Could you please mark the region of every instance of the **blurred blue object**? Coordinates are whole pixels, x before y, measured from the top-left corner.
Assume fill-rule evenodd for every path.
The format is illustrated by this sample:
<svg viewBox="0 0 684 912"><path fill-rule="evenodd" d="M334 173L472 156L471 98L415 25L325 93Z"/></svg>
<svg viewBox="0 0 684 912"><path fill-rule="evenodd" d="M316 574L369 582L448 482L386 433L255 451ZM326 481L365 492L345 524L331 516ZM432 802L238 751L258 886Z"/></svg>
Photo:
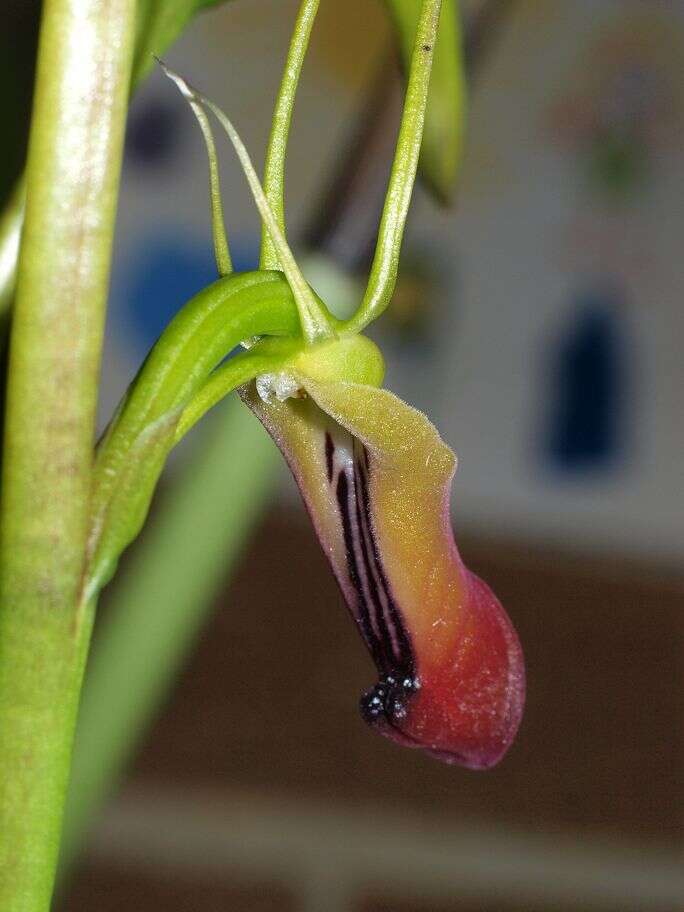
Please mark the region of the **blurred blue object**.
<svg viewBox="0 0 684 912"><path fill-rule="evenodd" d="M126 132L125 151L126 163L143 167L149 167L157 171L159 167L172 162L180 148L182 129L186 123L182 119L182 112L173 98L153 98L144 104L132 105Z"/></svg>
<svg viewBox="0 0 684 912"><path fill-rule="evenodd" d="M628 371L623 323L627 304L619 290L613 286L597 284L579 294L574 310L551 354L551 373L549 391L551 399L550 418L545 449L553 469L574 473L612 469L624 454Z"/></svg>
<svg viewBox="0 0 684 912"><path fill-rule="evenodd" d="M167 324L184 304L204 287L217 279L217 271L210 238L182 236L168 232L156 232L140 243L125 268L122 288L123 292L117 322L125 344L130 345L136 355L147 353ZM256 268L258 257L258 242L237 242L231 237L231 250L235 269L239 271Z"/></svg>

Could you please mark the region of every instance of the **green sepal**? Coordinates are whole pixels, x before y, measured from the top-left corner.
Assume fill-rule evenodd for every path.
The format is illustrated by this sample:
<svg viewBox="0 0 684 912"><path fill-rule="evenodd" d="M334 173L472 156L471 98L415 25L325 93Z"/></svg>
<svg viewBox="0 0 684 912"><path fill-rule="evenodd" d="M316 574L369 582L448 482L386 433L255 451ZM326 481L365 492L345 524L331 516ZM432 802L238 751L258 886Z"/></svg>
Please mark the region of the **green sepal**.
<svg viewBox="0 0 684 912"><path fill-rule="evenodd" d="M456 0L443 0L430 84L419 167L421 175L438 201L449 204L453 196L462 154L466 90L460 21ZM404 67L408 73L422 0L385 0L397 33Z"/></svg>
<svg viewBox="0 0 684 912"><path fill-rule="evenodd" d="M179 442L182 438L211 408L217 404L231 392L259 375L282 371L301 350L302 341L289 338L264 338L248 350L232 357L213 372L185 408L177 425L175 435L175 442Z"/></svg>
<svg viewBox="0 0 684 912"><path fill-rule="evenodd" d="M138 535L145 521L156 485L168 455L174 443L176 427L182 412L178 409L162 416L146 426L129 448L126 459L116 477L116 483L106 504L97 518L99 524L91 528L90 546L93 550L89 556L85 595L88 600L99 591L114 575L121 553Z"/></svg>

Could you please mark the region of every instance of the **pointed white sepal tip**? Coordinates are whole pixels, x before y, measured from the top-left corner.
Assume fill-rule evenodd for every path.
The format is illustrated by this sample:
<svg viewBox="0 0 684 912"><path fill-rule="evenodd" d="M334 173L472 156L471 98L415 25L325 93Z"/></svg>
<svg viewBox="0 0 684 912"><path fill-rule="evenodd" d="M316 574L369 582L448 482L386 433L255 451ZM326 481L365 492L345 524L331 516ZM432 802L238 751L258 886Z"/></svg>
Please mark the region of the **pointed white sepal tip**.
<svg viewBox="0 0 684 912"><path fill-rule="evenodd" d="M195 99L195 94L183 77L174 71L160 58L155 55L154 58L160 66L165 75L176 84L180 91L187 98Z"/></svg>

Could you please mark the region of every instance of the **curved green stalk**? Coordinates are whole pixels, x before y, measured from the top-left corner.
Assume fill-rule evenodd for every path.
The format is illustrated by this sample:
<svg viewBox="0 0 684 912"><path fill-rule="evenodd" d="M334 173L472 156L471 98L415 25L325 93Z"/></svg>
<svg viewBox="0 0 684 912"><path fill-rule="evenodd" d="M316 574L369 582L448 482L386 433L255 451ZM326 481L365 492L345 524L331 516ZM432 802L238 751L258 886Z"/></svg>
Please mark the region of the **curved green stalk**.
<svg viewBox="0 0 684 912"><path fill-rule="evenodd" d="M212 218L212 234L217 268L220 276L225 276L231 273L233 269L225 228L217 155L213 134L209 120L203 108L192 95L186 95L188 102L199 124L205 143L208 158L210 186L210 199ZM166 67L159 58L155 58L165 71Z"/></svg>
<svg viewBox="0 0 684 912"><path fill-rule="evenodd" d="M217 157L214 140L209 121L203 109L198 104L192 104L192 109L199 123L207 148L209 167L210 193L210 199L212 215L212 233L216 263L219 275L223 277L232 273L233 269L225 227Z"/></svg>
<svg viewBox="0 0 684 912"><path fill-rule="evenodd" d="M303 0L296 20L274 111L264 170L263 186L266 197L281 231L285 235L284 193L285 163L288 137L297 88L312 29L319 6L319 0ZM260 269L280 269L280 259L268 231L264 225L262 233Z"/></svg>
<svg viewBox="0 0 684 912"><path fill-rule="evenodd" d="M172 411L183 408L202 386L217 364L244 339L257 335L297 335L298 322L291 291L280 272L255 271L221 279L204 289L181 309L164 331L146 359L98 447L94 469L94 488L91 516L95 517L115 486L119 467L126 461L130 447L144 429Z"/></svg>
<svg viewBox="0 0 684 912"><path fill-rule="evenodd" d="M394 290L404 229L417 169L425 117L430 75L440 15L441 0L423 0L416 33L407 88L398 139L381 220L375 254L365 295L357 312L346 324L344 333L357 333L374 320L387 308Z"/></svg>
<svg viewBox="0 0 684 912"><path fill-rule="evenodd" d="M135 14L135 0L44 0L27 171L27 198L11 337L0 526L0 899L2 912L42 912L49 907L78 698L90 630L91 610L77 611L85 556L98 376L131 63Z"/></svg>

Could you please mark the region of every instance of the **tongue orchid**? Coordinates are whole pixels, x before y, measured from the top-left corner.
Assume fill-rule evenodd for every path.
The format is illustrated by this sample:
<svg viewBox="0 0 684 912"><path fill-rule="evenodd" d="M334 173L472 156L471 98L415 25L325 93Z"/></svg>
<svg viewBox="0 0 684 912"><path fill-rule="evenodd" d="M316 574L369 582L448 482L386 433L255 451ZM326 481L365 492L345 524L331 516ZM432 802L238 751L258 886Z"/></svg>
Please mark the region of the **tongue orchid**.
<svg viewBox="0 0 684 912"><path fill-rule="evenodd" d="M378 681L361 697L361 715L376 731L408 747L421 748L443 761L478 769L491 766L503 756L516 734L523 710L525 678L521 647L510 620L489 587L465 568L455 544L450 523L450 492L457 459L426 416L381 387L385 368L380 350L359 331L384 310L392 296L403 229L417 166L431 61L439 17L440 0L422 0L402 124L368 289L356 314L347 322L336 320L307 284L285 239L282 200L283 158L291 105L306 42L318 2L304 0L280 98L282 131L272 136L263 190L245 149L225 113L165 67L191 105L202 127L209 153L217 264L224 277L186 306L162 335L113 421L97 456L92 572L95 586L111 573L112 562L136 532L146 512L151 491L169 448L218 400L235 388L280 448L296 480L319 539L352 616L377 667ZM232 276L222 219L215 150L206 110L215 114L236 149L264 223L262 268L255 273ZM137 519L131 522L128 465L146 464L144 485L137 477ZM251 338L248 349L224 362L224 355L241 339Z"/></svg>

